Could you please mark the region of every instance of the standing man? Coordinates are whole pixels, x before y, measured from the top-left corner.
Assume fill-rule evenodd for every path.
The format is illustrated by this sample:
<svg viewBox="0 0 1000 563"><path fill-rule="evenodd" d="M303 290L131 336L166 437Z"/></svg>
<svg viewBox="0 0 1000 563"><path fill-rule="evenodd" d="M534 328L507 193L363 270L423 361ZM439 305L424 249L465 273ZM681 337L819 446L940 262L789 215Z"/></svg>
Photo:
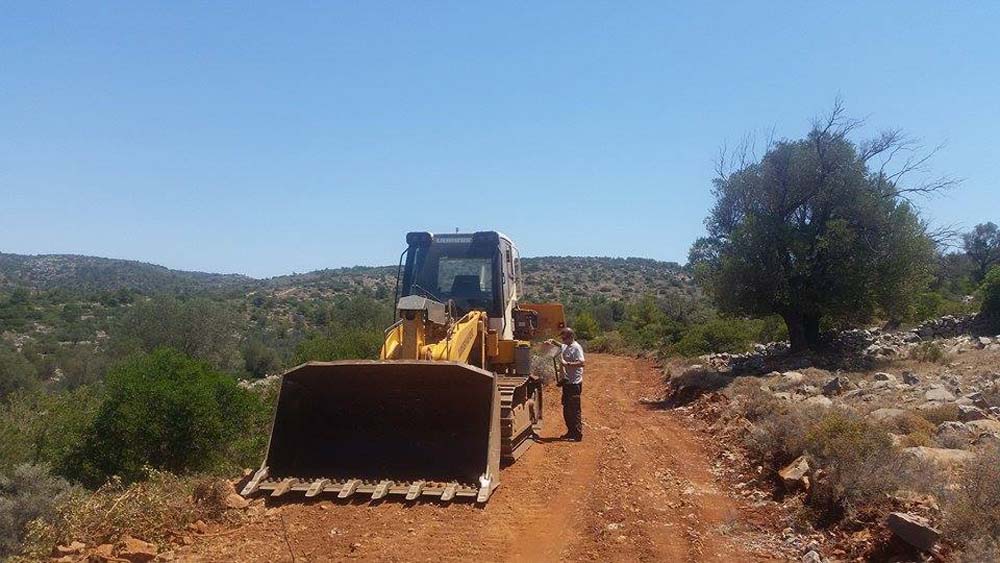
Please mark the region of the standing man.
<svg viewBox="0 0 1000 563"><path fill-rule="evenodd" d="M583 440L582 408L581 400L585 359L582 347L575 339L575 333L573 329L566 327L561 330L561 363L565 371L565 378L562 388L562 400L564 421L568 431L560 438L578 442Z"/></svg>

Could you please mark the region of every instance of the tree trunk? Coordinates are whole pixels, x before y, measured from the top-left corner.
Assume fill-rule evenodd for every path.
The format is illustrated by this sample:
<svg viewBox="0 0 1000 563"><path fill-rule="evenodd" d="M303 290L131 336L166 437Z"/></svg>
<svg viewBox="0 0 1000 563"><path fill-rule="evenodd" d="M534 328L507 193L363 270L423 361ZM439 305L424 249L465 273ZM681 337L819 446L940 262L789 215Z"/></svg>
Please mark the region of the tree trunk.
<svg viewBox="0 0 1000 563"><path fill-rule="evenodd" d="M781 315L785 322L792 352L798 352L807 349L807 343L806 339L805 326L801 315L797 313L785 313Z"/></svg>
<svg viewBox="0 0 1000 563"><path fill-rule="evenodd" d="M819 337L820 315L804 314L797 312L789 312L781 315L786 325L789 337L791 349L792 353L813 349L819 344Z"/></svg>

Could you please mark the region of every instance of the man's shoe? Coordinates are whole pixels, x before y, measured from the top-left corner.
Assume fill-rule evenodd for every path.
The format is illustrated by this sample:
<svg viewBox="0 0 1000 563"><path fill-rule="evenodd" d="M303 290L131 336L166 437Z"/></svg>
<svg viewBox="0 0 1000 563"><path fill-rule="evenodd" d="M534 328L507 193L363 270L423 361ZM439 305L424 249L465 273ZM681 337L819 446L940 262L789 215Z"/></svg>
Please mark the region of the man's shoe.
<svg viewBox="0 0 1000 563"><path fill-rule="evenodd" d="M571 441L578 442L582 442L583 438L583 436L581 435L578 435L569 437L570 442Z"/></svg>

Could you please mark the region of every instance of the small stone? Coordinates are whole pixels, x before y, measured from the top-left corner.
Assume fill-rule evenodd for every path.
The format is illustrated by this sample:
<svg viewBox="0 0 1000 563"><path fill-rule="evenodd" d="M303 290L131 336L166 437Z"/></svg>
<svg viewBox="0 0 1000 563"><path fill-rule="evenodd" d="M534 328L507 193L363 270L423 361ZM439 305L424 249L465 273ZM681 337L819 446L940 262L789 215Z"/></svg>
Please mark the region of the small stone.
<svg viewBox="0 0 1000 563"><path fill-rule="evenodd" d="M950 392L942 387L938 387L927 390L925 394L925 399L929 401L949 402L955 400L955 396Z"/></svg>
<svg viewBox="0 0 1000 563"><path fill-rule="evenodd" d="M823 563L823 560L820 554L816 550L811 550L804 555L801 559L802 563Z"/></svg>
<svg viewBox="0 0 1000 563"><path fill-rule="evenodd" d="M58 555L70 555L77 554L81 552L86 548L86 544L78 541L74 541L69 544L64 546L57 546L55 549Z"/></svg>
<svg viewBox="0 0 1000 563"><path fill-rule="evenodd" d="M888 515L886 523L888 528L898 537L905 542L923 551L929 551L933 548L942 533L932 526L928 519L908 513L893 512Z"/></svg>
<svg viewBox="0 0 1000 563"><path fill-rule="evenodd" d="M966 422L977 420L986 419L987 417L986 413L981 409L975 406L969 405L958 405L959 417L960 420Z"/></svg>
<svg viewBox="0 0 1000 563"><path fill-rule="evenodd" d="M978 432L1000 435L1000 421L989 419L982 419L978 420L973 420L966 423L967 426Z"/></svg>
<svg viewBox="0 0 1000 563"><path fill-rule="evenodd" d="M829 380L823 387L822 391L824 395L836 395L841 393L850 388L852 386L850 379L844 376L838 376Z"/></svg>
<svg viewBox="0 0 1000 563"><path fill-rule="evenodd" d="M833 401L829 398L825 396L821 395L810 397L804 400L802 404L807 404L815 406L824 407L830 407L833 405Z"/></svg>
<svg viewBox="0 0 1000 563"><path fill-rule="evenodd" d="M93 549L92 555L98 558L98 559L109 560L115 559L114 552L114 546L110 544L102 544Z"/></svg>
<svg viewBox="0 0 1000 563"><path fill-rule="evenodd" d="M802 382L804 380L804 376L802 373L794 371L788 371L781 374L783 379L787 382L798 383Z"/></svg>
<svg viewBox="0 0 1000 563"><path fill-rule="evenodd" d="M236 493L232 493L227 495L224 501L225 506L230 509L243 509L247 508L250 504L248 500Z"/></svg>
<svg viewBox="0 0 1000 563"><path fill-rule="evenodd" d="M911 385L915 385L920 382L920 378L912 372L908 371L902 374L902 380L904 384Z"/></svg>
<svg viewBox="0 0 1000 563"><path fill-rule="evenodd" d="M130 537L125 537L123 541L123 546L119 552L119 557L127 560L133 563L145 563L155 558L158 553L158 549L156 545L145 541Z"/></svg>
<svg viewBox="0 0 1000 563"><path fill-rule="evenodd" d="M887 421L907 412L903 409L895 408L880 408L870 413L870 417L878 421Z"/></svg>
<svg viewBox="0 0 1000 563"><path fill-rule="evenodd" d="M892 374L885 372L878 372L873 375L875 381L884 381L892 383L897 383L897 378Z"/></svg>
<svg viewBox="0 0 1000 563"><path fill-rule="evenodd" d="M808 474L810 470L810 467L807 456L802 455L778 472L786 489L791 490L804 485L803 480Z"/></svg>
<svg viewBox="0 0 1000 563"><path fill-rule="evenodd" d="M919 461L933 463L946 468L964 465L976 457L974 453L968 451L957 449L937 448L922 446L911 447L903 448L902 453L905 455L911 456Z"/></svg>

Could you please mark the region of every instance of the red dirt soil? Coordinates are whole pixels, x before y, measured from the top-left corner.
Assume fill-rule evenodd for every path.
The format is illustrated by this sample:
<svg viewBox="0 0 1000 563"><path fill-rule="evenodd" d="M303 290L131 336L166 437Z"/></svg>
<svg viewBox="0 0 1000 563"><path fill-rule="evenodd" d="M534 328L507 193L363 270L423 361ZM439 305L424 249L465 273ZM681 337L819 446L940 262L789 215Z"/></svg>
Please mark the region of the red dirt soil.
<svg viewBox="0 0 1000 563"><path fill-rule="evenodd" d="M286 503L269 509L261 519L217 535L194 536L194 544L177 550L177 561L337 561L349 559L383 561L762 561L781 559L756 546L754 530L768 526L760 517L728 493L712 474L710 449L686 417L639 403L640 396L657 396L663 390L663 376L650 362L638 359L594 354L588 356L584 394L585 441L579 443L545 440L563 433L557 388L546 389L546 418L541 443L535 444L514 464L501 472L501 484L484 508L465 503L343 502L322 500L306 503Z"/></svg>

